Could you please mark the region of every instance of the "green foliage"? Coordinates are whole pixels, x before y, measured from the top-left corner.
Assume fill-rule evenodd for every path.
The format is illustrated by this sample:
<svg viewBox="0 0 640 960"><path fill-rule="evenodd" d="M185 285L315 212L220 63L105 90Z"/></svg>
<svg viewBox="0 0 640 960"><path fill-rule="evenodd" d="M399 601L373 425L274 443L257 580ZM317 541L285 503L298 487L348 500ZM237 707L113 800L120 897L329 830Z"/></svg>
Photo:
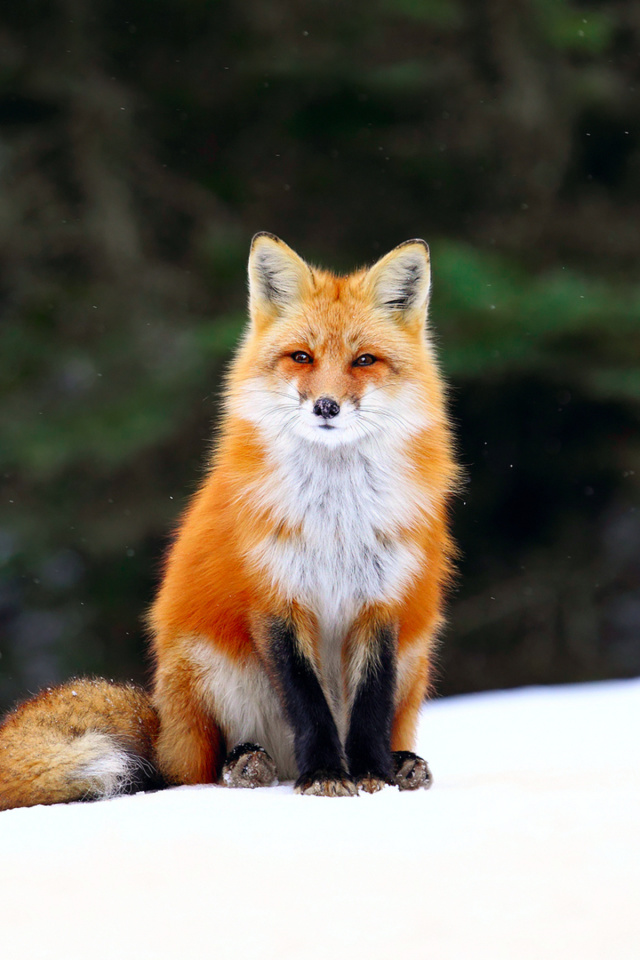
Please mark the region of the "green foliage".
<svg viewBox="0 0 640 960"><path fill-rule="evenodd" d="M615 13L605 10L594 10L590 4L579 7L562 0L536 0L537 18L540 30L550 44L560 50L574 51L594 55L602 55L609 49L613 41L616 24Z"/></svg>
<svg viewBox="0 0 640 960"><path fill-rule="evenodd" d="M491 377L540 371L551 377L565 377L567 361L581 366L572 375L586 394L609 400L633 401L640 398L640 285L614 283L601 278L593 278L562 268L533 275L527 273L519 264L452 243L432 245L437 265L435 303L444 346L445 367L452 377Z"/></svg>
<svg viewBox="0 0 640 960"><path fill-rule="evenodd" d="M162 552L175 520L205 468L225 363L244 323L245 267L251 235L262 228L278 233L310 260L346 271L414 235L430 240L433 264L432 323L451 394L469 486L454 508L463 572L442 659L444 690L630 673L640 668L636 606L640 601L638 542L640 334L637 56L638 20L632 0L605 7L543 0L507 5L424 0L256 2L69 0L64 4L4 4L0 115L3 174L0 353L0 701L77 670L144 677L142 618L155 589Z"/></svg>
<svg viewBox="0 0 640 960"><path fill-rule="evenodd" d="M452 29L464 27L465 17L462 4L454 0L412 0L383 0L381 7L388 14L424 22L441 27Z"/></svg>

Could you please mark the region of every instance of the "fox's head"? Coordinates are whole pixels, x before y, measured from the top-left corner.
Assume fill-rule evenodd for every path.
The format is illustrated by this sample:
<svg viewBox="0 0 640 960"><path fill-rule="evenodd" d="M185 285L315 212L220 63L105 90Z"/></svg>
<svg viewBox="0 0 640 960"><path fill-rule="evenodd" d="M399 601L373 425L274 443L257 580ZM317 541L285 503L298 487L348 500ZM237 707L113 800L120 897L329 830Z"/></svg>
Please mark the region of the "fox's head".
<svg viewBox="0 0 640 960"><path fill-rule="evenodd" d="M229 378L230 410L257 425L266 439L320 444L331 447L353 444L384 435L405 438L429 425L430 397L435 401L439 383L426 331L430 278L428 246L421 240L411 240L395 248L371 267L342 278L310 266L282 241L270 234L260 233L253 238L249 262L250 316L252 320Z"/></svg>

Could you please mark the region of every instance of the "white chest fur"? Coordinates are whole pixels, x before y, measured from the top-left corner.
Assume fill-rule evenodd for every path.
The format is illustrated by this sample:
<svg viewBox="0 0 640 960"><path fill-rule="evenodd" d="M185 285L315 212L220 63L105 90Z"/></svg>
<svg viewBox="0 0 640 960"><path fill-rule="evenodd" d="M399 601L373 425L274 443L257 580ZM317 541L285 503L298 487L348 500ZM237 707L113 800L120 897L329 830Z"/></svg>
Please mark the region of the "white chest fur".
<svg viewBox="0 0 640 960"><path fill-rule="evenodd" d="M280 593L309 607L317 615L321 633L327 637L343 635L357 611L366 604L391 601L399 596L415 571L417 559L400 532L415 518L417 505L407 477L407 468L402 458L379 448L328 448L313 444L300 444L278 460L267 489L261 490L261 501L267 502L275 520L298 532L292 537L269 536L253 550L251 560L269 576Z"/></svg>

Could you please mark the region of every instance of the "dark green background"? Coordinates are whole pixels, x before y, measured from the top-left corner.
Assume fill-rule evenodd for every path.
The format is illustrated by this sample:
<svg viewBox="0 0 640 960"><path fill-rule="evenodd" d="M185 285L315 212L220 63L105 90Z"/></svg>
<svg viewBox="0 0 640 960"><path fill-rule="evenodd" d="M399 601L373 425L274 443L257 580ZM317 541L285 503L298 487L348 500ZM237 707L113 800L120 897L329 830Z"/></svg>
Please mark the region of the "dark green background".
<svg viewBox="0 0 640 960"><path fill-rule="evenodd" d="M640 18L635 0L574 4L558 0L292 0L127 0L31 0L2 5L0 32L0 313L0 563L0 701L4 705L46 683L84 672L142 679L146 673L142 619L157 583L160 560L176 518L202 474L225 363L244 320L248 245L255 230L275 231L309 260L346 271L417 235L429 240L433 265L432 313L468 483L455 505L455 530L463 556L440 660L441 692L630 675L640 670L640 281Z"/></svg>

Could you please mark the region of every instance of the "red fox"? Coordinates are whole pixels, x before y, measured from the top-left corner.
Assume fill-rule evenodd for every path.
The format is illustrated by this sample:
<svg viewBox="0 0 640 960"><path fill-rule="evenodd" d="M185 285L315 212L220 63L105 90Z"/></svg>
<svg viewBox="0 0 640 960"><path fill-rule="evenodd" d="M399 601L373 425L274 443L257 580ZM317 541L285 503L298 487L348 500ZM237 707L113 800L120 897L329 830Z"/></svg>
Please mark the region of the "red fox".
<svg viewBox="0 0 640 960"><path fill-rule="evenodd" d="M393 783L406 790L431 784L427 763L412 752L420 706L426 694L454 551L447 520L448 501L459 480L442 385L426 323L431 271L427 245L419 239L401 244L371 267L342 278L310 266L277 237L263 232L253 239L249 261L250 323L227 376L224 414L210 470L183 518L168 556L159 593L148 617L155 670L151 706L140 691L102 681L74 682L25 703L0 727L0 808L108 795L154 777L167 784L225 783L230 786L258 786L293 778L297 793L345 797Z"/></svg>

